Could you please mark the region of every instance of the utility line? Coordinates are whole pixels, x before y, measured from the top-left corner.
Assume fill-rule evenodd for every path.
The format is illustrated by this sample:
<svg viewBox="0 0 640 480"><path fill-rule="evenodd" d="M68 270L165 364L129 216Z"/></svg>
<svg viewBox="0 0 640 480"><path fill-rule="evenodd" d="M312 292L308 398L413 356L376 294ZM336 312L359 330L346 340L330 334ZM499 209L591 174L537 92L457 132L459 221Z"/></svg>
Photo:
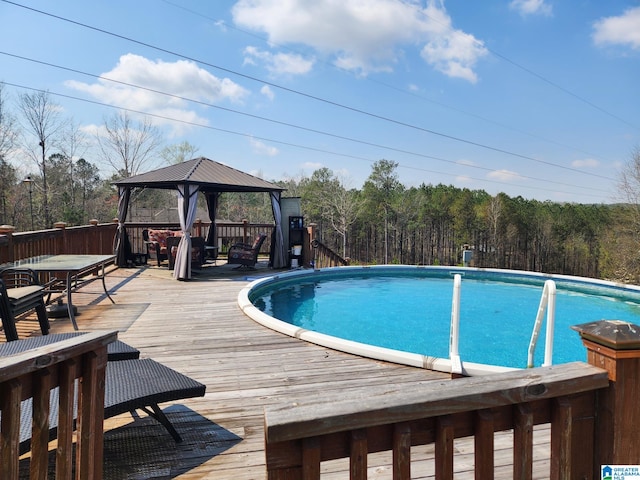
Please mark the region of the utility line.
<svg viewBox="0 0 640 480"><path fill-rule="evenodd" d="M10 86L42 93L47 93L56 96L108 108L120 110L132 113L183 124L208 129L214 131L278 144L306 150L364 161L370 164L374 161L369 158L337 152L306 145L297 144L230 130L174 118L163 115L145 112L133 109L81 98L65 94L35 88L3 81L1 83ZM426 169L419 167L399 165L401 167L424 172L455 177L459 176L454 174ZM513 186L513 184L489 179L472 177L466 177L472 180L502 185ZM557 190L524 185L520 185L519 188L525 188L540 191L546 191L557 193ZM580 185L562 184L560 185L584 189ZM590 191L595 191L610 192L607 190L589 188ZM559 183L546 180L539 180L548 183ZM528 178L530 177L517 176L521 178ZM608 197L599 196L600 198L604 199ZM570 192L560 192L563 193L572 193Z"/></svg>
<svg viewBox="0 0 640 480"><path fill-rule="evenodd" d="M538 73L522 65L500 53L488 47L482 42L474 38L473 41L476 45L480 46L498 58L534 77L562 92L599 111L636 130L640 130L638 126L633 124L617 115L612 113L587 99L579 95ZM423 9L415 5L406 3L404 0L396 0L400 3L408 7L413 8L422 15L441 26L449 28L450 26L441 22L437 19L425 13ZM463 35L457 30L451 29L452 33L459 36Z"/></svg>
<svg viewBox="0 0 640 480"><path fill-rule="evenodd" d="M475 113L469 112L464 110L426 97L417 93L367 76L365 80L406 95L420 99L424 101L455 112L492 124L501 128L537 139L571 150L585 154L589 156L606 160L600 155L551 139L507 125ZM305 57L305 54L295 49L285 45L271 42L263 36L253 33L230 24L223 20L216 19L202 13L178 4L169 0L159 0L176 8L210 21L215 25L222 25L226 28L236 31L265 43L276 46L285 50ZM350 76L351 72L334 64L327 62L321 62L332 68ZM442 24L435 19L423 13L426 16L436 23ZM488 51L502 58L499 54L487 48ZM513 64L509 59L505 57L505 60ZM400 0L400 3L405 3Z"/></svg>
<svg viewBox="0 0 640 480"><path fill-rule="evenodd" d="M387 150L451 164L458 166L459 162L442 158L392 147L323 131L285 122L231 109L206 102L189 98L126 82L106 77L102 75L93 74L78 70L6 52L0 51L0 54L27 61L99 79L165 96L209 107L236 114L301 130L338 139L361 144ZM521 175L519 177L537 181L546 182L564 186L576 187L576 185ZM473 168L490 172L496 170L490 168L477 165L468 165L469 168ZM78 100L83 100L77 97L72 97ZM601 177L610 181L607 177ZM149 112L143 114L149 115Z"/></svg>
<svg viewBox="0 0 640 480"><path fill-rule="evenodd" d="M356 113L426 133L491 151L542 164L595 177L610 179L590 172L585 172L577 169L538 159L499 148L436 131L363 110L287 87L207 62L160 47L156 46L119 34L63 17L30 7L8 0L0 0L6 3L47 16L136 44L213 68L249 80L261 83L281 90L290 93Z"/></svg>

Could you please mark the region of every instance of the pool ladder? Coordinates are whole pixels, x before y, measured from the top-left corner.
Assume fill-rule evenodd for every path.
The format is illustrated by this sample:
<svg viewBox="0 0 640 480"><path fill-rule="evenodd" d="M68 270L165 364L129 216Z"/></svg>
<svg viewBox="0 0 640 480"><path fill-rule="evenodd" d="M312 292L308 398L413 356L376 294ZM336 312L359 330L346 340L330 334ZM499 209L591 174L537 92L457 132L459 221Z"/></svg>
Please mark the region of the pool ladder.
<svg viewBox="0 0 640 480"><path fill-rule="evenodd" d="M527 368L534 368L534 355L539 333L543 322L545 312L546 310L546 328L545 351L543 366L548 366L552 365L555 314L556 286L554 280L546 280L544 285L542 294L528 350L528 355Z"/></svg>
<svg viewBox="0 0 640 480"><path fill-rule="evenodd" d="M555 312L556 286L554 280L546 280L543 289L540 302L529 345L528 352L527 368L533 368L534 364L534 355L540 330L544 319L545 311L547 321L545 347L545 353L543 366L548 366L552 364ZM451 373L458 374L462 374L462 364L459 353L459 324L460 308L461 286L461 274L454 275L451 321L449 355L451 362Z"/></svg>

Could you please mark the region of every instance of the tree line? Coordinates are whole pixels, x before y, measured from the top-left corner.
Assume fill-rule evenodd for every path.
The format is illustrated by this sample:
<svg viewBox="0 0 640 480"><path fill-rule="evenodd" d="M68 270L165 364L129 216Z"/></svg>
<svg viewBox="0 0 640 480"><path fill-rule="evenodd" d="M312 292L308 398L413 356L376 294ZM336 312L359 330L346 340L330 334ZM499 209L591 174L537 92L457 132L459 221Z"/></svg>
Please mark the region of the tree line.
<svg viewBox="0 0 640 480"><path fill-rule="evenodd" d="M584 204L545 202L500 194L493 196L482 190L428 184L407 188L398 180L397 163L384 159L374 163L369 176L360 189L349 187L348 181L326 168L317 169L311 176L274 181L285 189L285 196L300 197L306 224L316 223L320 241L353 263L366 264L394 263L432 265L460 265L463 249L472 250L474 266L515 269L593 277L640 283L640 151L636 151L621 173L620 189L624 200L617 204ZM53 221L63 221L71 225L85 224L93 218L109 222L117 213L117 193L111 182L142 172L150 160L161 157L166 165L194 158L197 148L187 142L162 148L162 135L149 121L135 121L125 112L108 117L92 138L71 120L59 117L61 110L46 92L37 91L20 95L12 112L0 81L0 224L11 224L22 230L51 228ZM217 219L231 221L272 222L271 202L266 194L224 193L220 199ZM133 202L139 207L164 209L175 201L167 192L150 190L136 193ZM111 167L112 174L104 178L104 166Z"/></svg>
<svg viewBox="0 0 640 480"><path fill-rule="evenodd" d="M283 183L289 192L301 197L305 221L316 223L320 241L356 264L462 265L462 250L472 250L472 266L524 270L599 278L638 283L640 279L640 252L638 240L640 230L639 209L632 203L606 204L582 204L541 201L509 196L503 193L493 196L484 191L439 184L407 188L399 182L394 161L380 160L373 165L371 173L361 189L350 189L344 186L344 181L328 169L317 170L311 177ZM634 161L640 162L640 155L634 155Z"/></svg>

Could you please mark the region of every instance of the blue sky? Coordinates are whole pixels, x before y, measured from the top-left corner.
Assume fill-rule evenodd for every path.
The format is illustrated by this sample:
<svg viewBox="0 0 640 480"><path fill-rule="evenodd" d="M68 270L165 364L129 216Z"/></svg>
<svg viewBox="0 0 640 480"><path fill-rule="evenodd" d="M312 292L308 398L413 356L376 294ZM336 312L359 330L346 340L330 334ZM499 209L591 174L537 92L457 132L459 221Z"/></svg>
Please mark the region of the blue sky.
<svg viewBox="0 0 640 480"><path fill-rule="evenodd" d="M198 148L198 154L272 181L309 174L323 166L342 176L346 185L359 188L370 173L372 164L382 158L397 162L399 178L406 187L440 183L541 200L606 203L619 200L617 184L620 169L640 146L640 1L466 0L432 1L392 0L247 0L205 2L194 0L80 1L0 0L0 77L11 100L32 89L44 89L91 138L120 107L149 114L169 145L186 141ZM101 161L91 147L83 156L96 164ZM162 166L160 158L146 169ZM13 159L22 164L19 151Z"/></svg>

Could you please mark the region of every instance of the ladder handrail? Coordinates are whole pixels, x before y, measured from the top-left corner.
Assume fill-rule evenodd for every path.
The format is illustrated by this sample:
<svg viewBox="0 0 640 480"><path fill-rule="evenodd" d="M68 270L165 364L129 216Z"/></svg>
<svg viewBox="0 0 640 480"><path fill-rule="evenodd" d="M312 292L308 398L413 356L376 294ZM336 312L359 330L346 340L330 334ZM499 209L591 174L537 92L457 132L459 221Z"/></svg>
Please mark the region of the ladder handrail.
<svg viewBox="0 0 640 480"><path fill-rule="evenodd" d="M451 373L462 374L462 367L459 352L459 332L460 310L461 282L461 274L455 274L454 277L453 292L451 318L450 341L449 356L452 364L451 367Z"/></svg>
<svg viewBox="0 0 640 480"><path fill-rule="evenodd" d="M547 314L547 320L545 346L545 353L543 366L548 366L552 365L555 313L556 285L553 280L546 280L543 289L540 302L529 345L528 354L527 368L533 368L535 350L537 343L539 332L542 325L545 310Z"/></svg>

